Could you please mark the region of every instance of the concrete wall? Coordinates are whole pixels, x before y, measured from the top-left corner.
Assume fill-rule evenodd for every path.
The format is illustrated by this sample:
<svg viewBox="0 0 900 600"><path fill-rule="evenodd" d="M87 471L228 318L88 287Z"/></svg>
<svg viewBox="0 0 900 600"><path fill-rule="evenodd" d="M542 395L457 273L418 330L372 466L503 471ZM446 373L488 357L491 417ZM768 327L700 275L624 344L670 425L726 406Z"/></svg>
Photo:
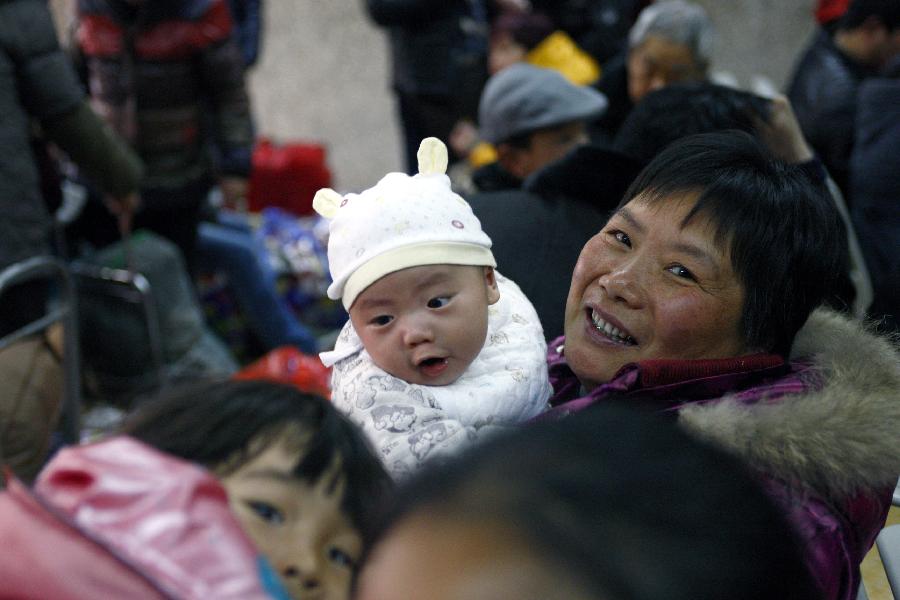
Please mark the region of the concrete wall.
<svg viewBox="0 0 900 600"><path fill-rule="evenodd" d="M384 32L373 25L364 13L363 0L268 0L265 4L265 36L262 58L249 77L255 117L261 134L280 140L316 140L327 144L329 164L335 176L334 187L342 191L360 190L372 185L387 172L400 169L401 153L392 95L389 89L389 66L387 42Z"/></svg>
<svg viewBox="0 0 900 600"><path fill-rule="evenodd" d="M795 61L815 29L813 16L814 0L694 0L706 8L715 25L717 32L713 70L732 73L741 87L751 87L754 77L763 76L770 80L776 89L783 90L792 70Z"/></svg>

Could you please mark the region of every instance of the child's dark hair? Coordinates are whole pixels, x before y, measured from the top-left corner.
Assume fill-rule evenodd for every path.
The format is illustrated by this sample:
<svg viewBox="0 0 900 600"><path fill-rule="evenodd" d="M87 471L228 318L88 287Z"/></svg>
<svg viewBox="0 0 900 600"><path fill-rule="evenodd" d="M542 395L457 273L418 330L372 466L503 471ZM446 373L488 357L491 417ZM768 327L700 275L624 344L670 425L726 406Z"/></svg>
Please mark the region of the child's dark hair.
<svg viewBox="0 0 900 600"><path fill-rule="evenodd" d="M293 471L298 479L315 483L338 459L341 473L346 482L342 508L366 541L371 526L373 509L383 500L393 483L360 431L325 399L302 391L293 386L262 380L205 380L180 385L140 405L125 421L122 432L167 453L200 464L225 476L260 454L293 426L298 429L297 450L303 453Z"/></svg>
<svg viewBox="0 0 900 600"><path fill-rule="evenodd" d="M608 403L559 421L538 423L495 438L440 466L420 473L400 490L391 513L382 522L381 541L407 517L422 516L477 527L481 524L505 527L543 563L586 591L585 596L624 600L692 600L777 598L812 599L820 597L802 560L799 546L782 516L739 460L691 437L669 419Z"/></svg>
<svg viewBox="0 0 900 600"><path fill-rule="evenodd" d="M741 328L746 345L753 350L788 355L795 335L811 313L834 290L838 276L847 270L846 232L831 198L824 195L803 170L777 160L752 136L739 130L687 136L668 146L638 175L619 204L619 209L638 196L650 204L663 203L674 197L696 196L695 204L682 225L699 215L709 219L715 228L717 245L728 253L734 272L742 284L744 293Z"/></svg>

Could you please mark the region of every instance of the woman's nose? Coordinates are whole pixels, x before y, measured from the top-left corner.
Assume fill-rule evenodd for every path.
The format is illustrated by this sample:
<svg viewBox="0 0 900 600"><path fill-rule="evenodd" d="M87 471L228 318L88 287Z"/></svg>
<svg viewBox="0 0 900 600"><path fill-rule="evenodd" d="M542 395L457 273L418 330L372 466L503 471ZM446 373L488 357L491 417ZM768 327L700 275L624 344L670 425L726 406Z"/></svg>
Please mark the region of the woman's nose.
<svg viewBox="0 0 900 600"><path fill-rule="evenodd" d="M629 262L617 266L599 277L598 282L609 298L614 301L621 302L632 308L640 307L642 300L642 287L639 281L638 271L640 267L634 262Z"/></svg>

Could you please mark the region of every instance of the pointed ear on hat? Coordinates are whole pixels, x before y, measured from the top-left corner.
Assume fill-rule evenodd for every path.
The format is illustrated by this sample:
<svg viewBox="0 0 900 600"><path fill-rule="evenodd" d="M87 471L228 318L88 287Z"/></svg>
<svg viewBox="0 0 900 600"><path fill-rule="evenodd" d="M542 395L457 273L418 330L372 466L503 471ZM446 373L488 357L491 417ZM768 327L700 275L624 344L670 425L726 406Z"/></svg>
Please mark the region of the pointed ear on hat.
<svg viewBox="0 0 900 600"><path fill-rule="evenodd" d="M448 163L448 155L446 146L442 141L434 137L423 138L417 153L418 167L419 174L425 175L438 174L446 174Z"/></svg>
<svg viewBox="0 0 900 600"><path fill-rule="evenodd" d="M326 218L333 218L343 199L342 196L332 189L328 188L324 188L317 191L314 197L312 205L315 211L320 215Z"/></svg>

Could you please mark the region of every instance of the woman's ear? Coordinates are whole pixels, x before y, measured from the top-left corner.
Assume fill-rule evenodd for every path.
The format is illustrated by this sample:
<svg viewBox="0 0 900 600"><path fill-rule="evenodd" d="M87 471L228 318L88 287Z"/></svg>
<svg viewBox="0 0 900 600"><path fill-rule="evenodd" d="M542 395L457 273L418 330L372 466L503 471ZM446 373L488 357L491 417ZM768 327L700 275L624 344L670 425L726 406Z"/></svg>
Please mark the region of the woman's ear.
<svg viewBox="0 0 900 600"><path fill-rule="evenodd" d="M499 300L500 296L499 290L494 270L492 267L484 267L485 279L488 303L490 306Z"/></svg>

